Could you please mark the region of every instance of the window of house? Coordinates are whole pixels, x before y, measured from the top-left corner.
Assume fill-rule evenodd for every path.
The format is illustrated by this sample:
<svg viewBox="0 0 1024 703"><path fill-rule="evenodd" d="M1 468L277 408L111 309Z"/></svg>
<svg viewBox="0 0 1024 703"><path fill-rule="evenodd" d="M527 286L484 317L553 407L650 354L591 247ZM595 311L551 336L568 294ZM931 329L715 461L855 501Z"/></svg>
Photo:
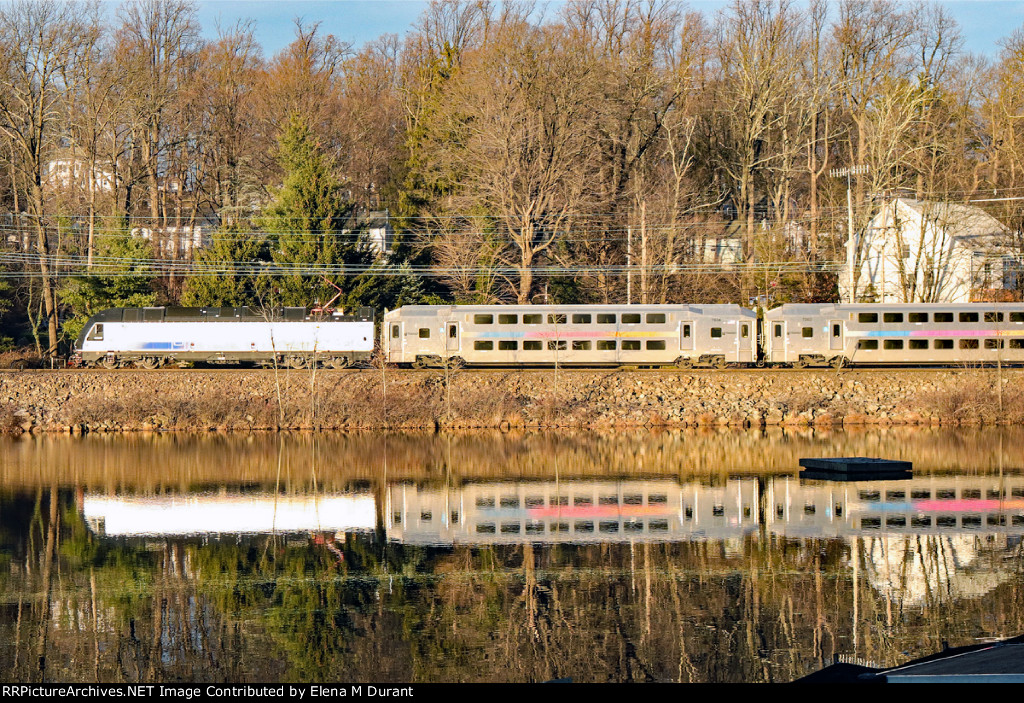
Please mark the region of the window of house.
<svg viewBox="0 0 1024 703"><path fill-rule="evenodd" d="M480 325L488 325L493 324L493 315L489 314L476 314L473 319L474 323Z"/></svg>

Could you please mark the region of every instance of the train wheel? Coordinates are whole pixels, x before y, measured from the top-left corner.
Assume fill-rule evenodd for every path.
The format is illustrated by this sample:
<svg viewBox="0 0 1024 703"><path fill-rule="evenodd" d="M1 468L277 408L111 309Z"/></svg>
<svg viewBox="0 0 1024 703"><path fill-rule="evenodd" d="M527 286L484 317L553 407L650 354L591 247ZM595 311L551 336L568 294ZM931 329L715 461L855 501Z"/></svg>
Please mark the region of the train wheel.
<svg viewBox="0 0 1024 703"><path fill-rule="evenodd" d="M158 359L150 357L146 357L134 362L137 367L150 370L155 369L160 365Z"/></svg>
<svg viewBox="0 0 1024 703"><path fill-rule="evenodd" d="M98 362L100 366L106 369L113 369L118 368L119 365L116 359L117 358L113 359L108 357L105 357Z"/></svg>
<svg viewBox="0 0 1024 703"><path fill-rule="evenodd" d="M713 364L714 368L720 370L724 370L728 365L724 356L715 360Z"/></svg>
<svg viewBox="0 0 1024 703"><path fill-rule="evenodd" d="M830 360L831 366L836 369L841 369L846 365L846 361L845 357L841 356L837 356Z"/></svg>
<svg viewBox="0 0 1024 703"><path fill-rule="evenodd" d="M427 364L425 360L421 357L417 357L413 363L413 368L418 369L423 369L427 368Z"/></svg>
<svg viewBox="0 0 1024 703"><path fill-rule="evenodd" d="M681 358L676 361L676 366L680 369L688 370L693 368L693 360L689 358Z"/></svg>
<svg viewBox="0 0 1024 703"><path fill-rule="evenodd" d="M347 368L351 366L350 360L346 357L333 357L330 362L330 367L334 369L342 369Z"/></svg>
<svg viewBox="0 0 1024 703"><path fill-rule="evenodd" d="M806 368L807 364L805 360L801 359L797 359L790 364L793 369L802 369Z"/></svg>
<svg viewBox="0 0 1024 703"><path fill-rule="evenodd" d="M286 363L286 367L294 369L303 369L306 365L306 358L299 356L292 356L287 358Z"/></svg>
<svg viewBox="0 0 1024 703"><path fill-rule="evenodd" d="M456 370L461 369L464 365L464 359L458 356L454 356L447 360L447 365L450 370Z"/></svg>

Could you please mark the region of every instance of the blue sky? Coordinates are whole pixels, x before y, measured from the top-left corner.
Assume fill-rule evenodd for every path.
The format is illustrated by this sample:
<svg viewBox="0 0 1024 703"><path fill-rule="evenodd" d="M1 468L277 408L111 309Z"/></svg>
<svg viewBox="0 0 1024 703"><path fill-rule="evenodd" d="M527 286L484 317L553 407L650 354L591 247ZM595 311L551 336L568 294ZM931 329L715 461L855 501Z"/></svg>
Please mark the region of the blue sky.
<svg viewBox="0 0 1024 703"><path fill-rule="evenodd" d="M198 0L199 18L205 33L210 36L215 36L217 23L230 28L240 19L252 19L255 23L256 38L263 47L265 56L270 57L293 40L294 18L301 17L308 23L321 21L323 30L357 46L386 33L403 35L410 29L428 3L424 0ZM966 49L995 59L999 52L998 40L1008 36L1024 24L1024 0L950 0L943 3L958 21L966 39ZM727 3L719 0L693 0L685 6L710 14ZM547 6L556 6L560 0L547 0Z"/></svg>

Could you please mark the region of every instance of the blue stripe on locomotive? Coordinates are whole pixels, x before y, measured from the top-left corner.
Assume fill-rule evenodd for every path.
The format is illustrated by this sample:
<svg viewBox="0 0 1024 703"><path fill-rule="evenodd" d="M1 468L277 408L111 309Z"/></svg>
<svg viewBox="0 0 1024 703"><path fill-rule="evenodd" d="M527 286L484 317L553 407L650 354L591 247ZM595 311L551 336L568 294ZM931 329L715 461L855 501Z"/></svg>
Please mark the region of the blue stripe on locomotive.
<svg viewBox="0 0 1024 703"><path fill-rule="evenodd" d="M186 346L185 342L148 342L141 345L141 349L146 350L163 350L167 351L176 350L184 350Z"/></svg>

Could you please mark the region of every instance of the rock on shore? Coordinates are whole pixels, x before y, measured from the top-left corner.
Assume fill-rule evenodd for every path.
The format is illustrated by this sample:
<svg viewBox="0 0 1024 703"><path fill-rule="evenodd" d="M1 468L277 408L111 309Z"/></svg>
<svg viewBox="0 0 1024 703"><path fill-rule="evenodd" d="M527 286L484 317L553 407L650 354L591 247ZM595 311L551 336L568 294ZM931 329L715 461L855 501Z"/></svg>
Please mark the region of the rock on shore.
<svg viewBox="0 0 1024 703"><path fill-rule="evenodd" d="M0 432L53 431L76 433L147 430L203 431L224 430L433 428L448 427L540 427L838 425L872 424L1016 424L1024 422L1024 370L853 370L696 372L607 370L469 371L388 371L288 371L244 370L0 372Z"/></svg>

